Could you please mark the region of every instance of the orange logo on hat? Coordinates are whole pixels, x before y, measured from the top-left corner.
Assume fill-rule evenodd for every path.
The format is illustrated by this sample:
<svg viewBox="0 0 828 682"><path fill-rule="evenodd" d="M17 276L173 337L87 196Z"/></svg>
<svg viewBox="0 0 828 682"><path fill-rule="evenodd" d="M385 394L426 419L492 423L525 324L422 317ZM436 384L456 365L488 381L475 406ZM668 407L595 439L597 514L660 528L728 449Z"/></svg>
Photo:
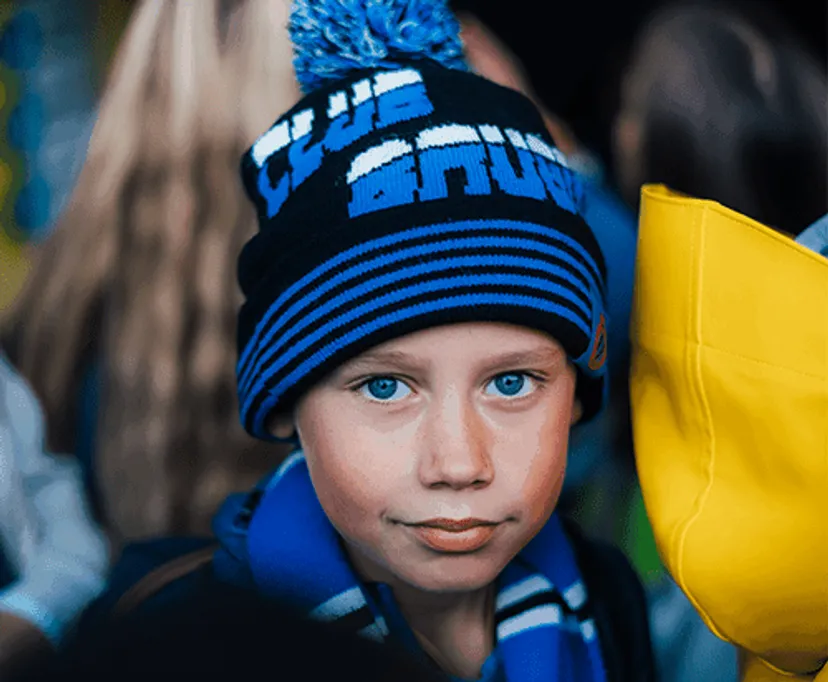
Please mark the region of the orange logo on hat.
<svg viewBox="0 0 828 682"><path fill-rule="evenodd" d="M596 371L600 370L605 364L607 357L607 339L605 317L601 314L592 344L593 348L588 364L589 369Z"/></svg>

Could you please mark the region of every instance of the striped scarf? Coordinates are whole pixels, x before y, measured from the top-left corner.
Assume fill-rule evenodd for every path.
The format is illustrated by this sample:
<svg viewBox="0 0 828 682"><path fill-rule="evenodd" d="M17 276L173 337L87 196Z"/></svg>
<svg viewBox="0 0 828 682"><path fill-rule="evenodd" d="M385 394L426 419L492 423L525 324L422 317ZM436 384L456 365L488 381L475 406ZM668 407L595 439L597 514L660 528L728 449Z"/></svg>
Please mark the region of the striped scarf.
<svg viewBox="0 0 828 682"><path fill-rule="evenodd" d="M246 544L250 572L258 590L268 596L295 604L316 620L332 622L380 642L392 636L379 605L355 574L337 535L316 498L303 454L297 451L266 483L248 527ZM581 580L572 549L556 514L498 577L495 607L496 654L508 682L607 682L600 648L585 586Z"/></svg>

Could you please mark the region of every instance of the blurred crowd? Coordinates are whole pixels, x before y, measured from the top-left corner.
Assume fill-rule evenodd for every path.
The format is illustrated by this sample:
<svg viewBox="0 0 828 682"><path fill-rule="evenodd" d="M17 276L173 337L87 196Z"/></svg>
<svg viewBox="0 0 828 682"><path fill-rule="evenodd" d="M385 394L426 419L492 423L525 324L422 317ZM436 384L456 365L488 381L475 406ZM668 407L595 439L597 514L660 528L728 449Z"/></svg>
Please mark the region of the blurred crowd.
<svg viewBox="0 0 828 682"><path fill-rule="evenodd" d="M289 446L255 441L239 425L235 368L236 315L242 298L234 283L237 254L255 229L255 217L238 180L239 155L299 98L286 30L288 0L144 0L110 4L104 19L81 20L96 10L85 0L22 1L4 7L1 74L50 81L40 107L63 125L16 148L6 139L8 176L41 177L49 191L22 197L42 206L41 217L5 206L0 214L0 339L0 549L0 671L63 648L116 580L127 586L167 557L157 538L209 548L212 518L227 495L250 488L289 454ZM645 585L657 664L662 682L734 682L739 679L736 648L713 635L661 564L636 475L629 400L629 335L641 186L658 182L689 196L711 199L795 239L828 212L828 131L824 5L799 12L786 3L670 2L617 3L602 9L588 2L553 9L525 0L509 2L455 2L468 62L476 72L534 99L557 146L586 180L591 223L607 262L611 389L610 406L598 419L573 429L562 506L588 532L622 547ZM199 645L188 642L171 654L152 623L91 646L93 652L143 646L193 672ZM225 613L216 610L180 615L179 631L215 621L228 633L264 613ZM80 648L75 660L86 676L107 675L131 653L110 661ZM25 52L26 41L40 41L48 59L23 65L9 56ZM51 17L37 29L26 26L26 17ZM38 164L60 168L57 178L39 170ZM9 188L39 187L11 178ZM47 163L36 149L53 150ZM61 30L75 41L57 40Z"/></svg>

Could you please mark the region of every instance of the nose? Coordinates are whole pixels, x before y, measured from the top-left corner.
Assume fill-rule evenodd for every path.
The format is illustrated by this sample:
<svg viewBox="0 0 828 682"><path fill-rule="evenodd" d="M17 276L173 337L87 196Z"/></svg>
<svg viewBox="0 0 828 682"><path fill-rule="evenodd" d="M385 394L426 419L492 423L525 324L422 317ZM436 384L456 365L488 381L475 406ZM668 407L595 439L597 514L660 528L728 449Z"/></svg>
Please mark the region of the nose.
<svg viewBox="0 0 828 682"><path fill-rule="evenodd" d="M423 444L424 448L419 467L420 480L423 485L430 488L448 487L452 489L481 488L488 486L494 478L494 469L490 451L490 439L487 427L469 399L457 394L448 396L443 400L432 403L424 423Z"/></svg>

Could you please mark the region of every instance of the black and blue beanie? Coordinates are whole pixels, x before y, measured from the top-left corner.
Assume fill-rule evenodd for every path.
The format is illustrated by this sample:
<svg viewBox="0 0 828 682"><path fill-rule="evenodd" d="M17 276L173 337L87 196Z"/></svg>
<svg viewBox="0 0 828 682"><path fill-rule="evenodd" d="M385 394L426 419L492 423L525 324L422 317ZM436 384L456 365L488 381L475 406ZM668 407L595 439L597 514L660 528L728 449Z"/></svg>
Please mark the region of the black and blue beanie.
<svg viewBox="0 0 828 682"><path fill-rule="evenodd" d="M443 0L295 0L290 22L297 76L306 96L249 148L242 161L243 183L258 212L260 230L245 246L239 260L239 281L246 300L239 315L237 380L242 422L251 435L268 439L267 418L274 411L288 411L309 388L342 363L385 341L438 325L477 321L508 322L548 333L562 345L579 372L577 390L586 418L601 409L606 373L605 264L595 237L581 216L582 184L552 142L537 108L525 97L466 70L456 22Z"/></svg>

